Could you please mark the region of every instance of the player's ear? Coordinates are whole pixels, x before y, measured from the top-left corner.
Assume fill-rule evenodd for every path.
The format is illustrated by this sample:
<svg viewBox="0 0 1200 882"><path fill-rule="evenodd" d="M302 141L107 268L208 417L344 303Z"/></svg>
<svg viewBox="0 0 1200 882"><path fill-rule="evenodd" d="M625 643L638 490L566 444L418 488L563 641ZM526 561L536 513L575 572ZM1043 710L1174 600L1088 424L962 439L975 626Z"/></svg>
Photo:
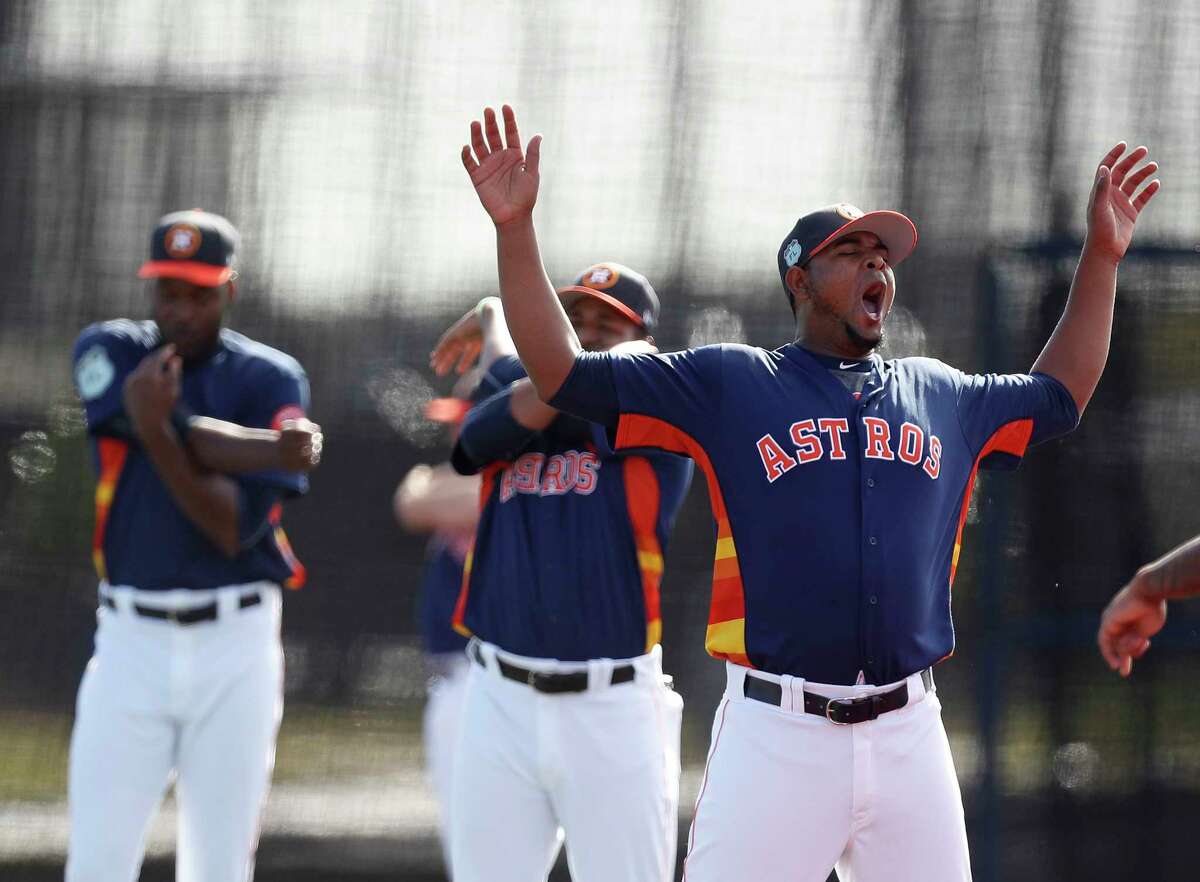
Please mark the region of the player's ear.
<svg viewBox="0 0 1200 882"><path fill-rule="evenodd" d="M793 298L794 305L809 300L809 282L807 270L798 266L790 267L785 276L785 283Z"/></svg>
<svg viewBox="0 0 1200 882"><path fill-rule="evenodd" d="M236 298L236 286L235 281L231 278L227 283L227 294L226 305L232 305Z"/></svg>

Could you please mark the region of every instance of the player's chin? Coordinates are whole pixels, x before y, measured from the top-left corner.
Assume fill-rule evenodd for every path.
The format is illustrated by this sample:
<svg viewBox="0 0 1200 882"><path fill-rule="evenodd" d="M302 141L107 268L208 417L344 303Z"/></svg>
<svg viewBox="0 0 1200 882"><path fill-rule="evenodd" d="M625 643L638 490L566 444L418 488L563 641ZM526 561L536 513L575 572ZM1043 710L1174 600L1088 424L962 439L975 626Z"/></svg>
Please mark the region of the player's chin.
<svg viewBox="0 0 1200 882"><path fill-rule="evenodd" d="M845 329L848 340L862 355L868 354L882 343L884 338L883 323L881 319L878 321L856 322L845 322Z"/></svg>

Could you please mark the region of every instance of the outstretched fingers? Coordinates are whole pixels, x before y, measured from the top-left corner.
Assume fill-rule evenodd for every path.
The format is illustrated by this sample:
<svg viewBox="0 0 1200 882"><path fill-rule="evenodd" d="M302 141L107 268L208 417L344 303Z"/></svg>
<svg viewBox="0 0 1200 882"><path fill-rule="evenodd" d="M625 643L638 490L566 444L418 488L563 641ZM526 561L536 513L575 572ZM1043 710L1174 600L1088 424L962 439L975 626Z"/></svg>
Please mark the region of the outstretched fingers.
<svg viewBox="0 0 1200 882"><path fill-rule="evenodd" d="M1101 161L1100 166L1111 170L1116 162L1124 152L1127 146L1126 142L1122 141L1116 144L1106 155Z"/></svg>
<svg viewBox="0 0 1200 882"><path fill-rule="evenodd" d="M474 151L477 162L481 164L486 161L490 155L490 151L484 138L483 127L478 120L472 121L470 129L471 133L471 145Z"/></svg>
<svg viewBox="0 0 1200 882"><path fill-rule="evenodd" d="M504 144L502 140L495 112L492 108L489 107L484 110L484 131L487 141L487 145L490 151L497 152L504 150Z"/></svg>
<svg viewBox="0 0 1200 882"><path fill-rule="evenodd" d="M1161 183L1157 178L1149 183L1133 201L1133 206L1135 211L1140 212L1160 189Z"/></svg>
<svg viewBox="0 0 1200 882"><path fill-rule="evenodd" d="M510 149L515 148L520 149L521 145L519 133L514 112L510 106L506 104L502 106L502 114L504 125L504 134L506 147Z"/></svg>
<svg viewBox="0 0 1200 882"><path fill-rule="evenodd" d="M1158 164L1155 162L1150 162L1127 177L1121 186L1122 191L1129 197L1132 198L1139 185L1158 169Z"/></svg>
<svg viewBox="0 0 1200 882"><path fill-rule="evenodd" d="M1134 166L1148 155L1148 149L1144 146L1139 146L1119 161L1116 165L1112 166L1112 180L1115 186L1120 186L1124 183L1125 177Z"/></svg>
<svg viewBox="0 0 1200 882"><path fill-rule="evenodd" d="M536 178L539 172L540 156L540 149L543 137L539 134L532 137L529 143L525 158L525 171Z"/></svg>

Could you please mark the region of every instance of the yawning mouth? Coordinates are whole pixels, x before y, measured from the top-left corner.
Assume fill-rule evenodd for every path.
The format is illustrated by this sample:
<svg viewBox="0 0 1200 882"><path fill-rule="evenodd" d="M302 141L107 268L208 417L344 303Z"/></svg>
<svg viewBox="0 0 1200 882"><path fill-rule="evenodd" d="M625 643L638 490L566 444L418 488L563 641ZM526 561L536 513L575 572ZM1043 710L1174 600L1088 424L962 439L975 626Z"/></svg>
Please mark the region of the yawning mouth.
<svg viewBox="0 0 1200 882"><path fill-rule="evenodd" d="M883 283L877 281L868 286L863 293L862 300L864 311L871 320L877 322L882 320L886 288Z"/></svg>

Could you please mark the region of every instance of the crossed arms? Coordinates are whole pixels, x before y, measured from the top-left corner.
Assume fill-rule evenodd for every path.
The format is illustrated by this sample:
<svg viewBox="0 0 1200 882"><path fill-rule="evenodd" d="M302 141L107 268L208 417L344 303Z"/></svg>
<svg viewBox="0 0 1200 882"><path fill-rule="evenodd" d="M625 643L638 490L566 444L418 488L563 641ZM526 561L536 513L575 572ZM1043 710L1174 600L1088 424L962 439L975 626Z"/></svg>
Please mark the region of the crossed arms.
<svg viewBox="0 0 1200 882"><path fill-rule="evenodd" d="M243 492L230 474L270 470L307 471L319 464L323 439L319 426L307 420L285 421L280 430L254 429L206 417L194 417L187 421L186 438L182 438L171 417L179 397L181 362L170 344L150 353L124 381L123 399L130 426L172 496L186 516L229 558L235 557L243 547L242 534L256 535L258 530L246 531L242 521Z"/></svg>

